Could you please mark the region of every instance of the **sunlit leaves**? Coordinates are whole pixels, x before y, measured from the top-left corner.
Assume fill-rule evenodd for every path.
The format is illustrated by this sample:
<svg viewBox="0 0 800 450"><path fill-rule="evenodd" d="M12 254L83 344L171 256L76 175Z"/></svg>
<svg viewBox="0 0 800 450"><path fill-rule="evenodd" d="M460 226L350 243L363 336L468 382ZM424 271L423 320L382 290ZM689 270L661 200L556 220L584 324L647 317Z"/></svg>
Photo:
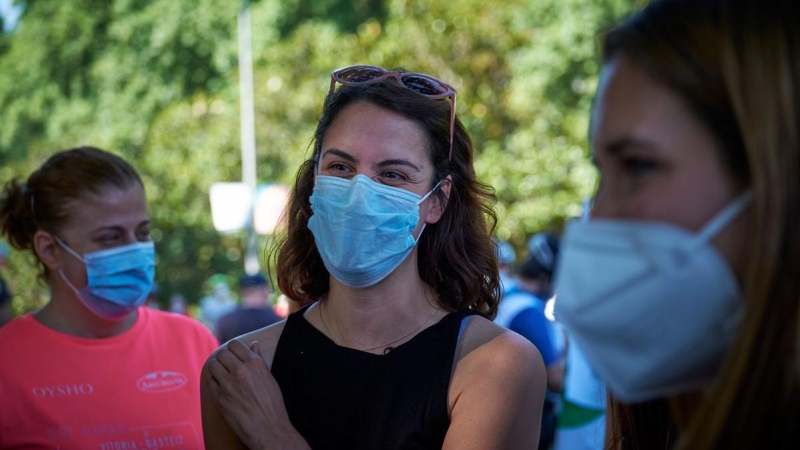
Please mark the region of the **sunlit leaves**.
<svg viewBox="0 0 800 450"><path fill-rule="evenodd" d="M263 0L251 2L258 174L259 181L291 184L299 164L310 155L310 142L329 84L331 70L348 64L365 63L431 73L458 88L458 114L474 138L477 174L498 191L499 234L521 250L528 235L544 229L559 231L565 220L580 213L581 202L594 190L595 174L588 161L587 131L590 105L599 69L599 34L642 1L636 0L455 0L446 2L423 0ZM149 196L159 259L157 272L164 294L180 291L196 302L204 282L214 272L241 273L242 235L220 236L212 229L207 190L213 182L240 180L237 19L241 3L210 0L73 0L69 1L31 1L16 32L0 38L0 181L27 174L54 151L88 143L123 154L141 171ZM12 255L11 283L23 299L22 309L34 307L45 295L20 255Z"/></svg>

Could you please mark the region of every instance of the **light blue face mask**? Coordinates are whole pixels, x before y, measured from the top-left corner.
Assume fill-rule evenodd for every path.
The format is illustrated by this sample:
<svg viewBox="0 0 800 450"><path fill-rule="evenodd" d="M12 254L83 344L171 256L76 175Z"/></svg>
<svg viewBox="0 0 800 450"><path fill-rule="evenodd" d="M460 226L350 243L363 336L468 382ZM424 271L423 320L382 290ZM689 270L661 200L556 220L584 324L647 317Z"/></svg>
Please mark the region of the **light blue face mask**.
<svg viewBox="0 0 800 450"><path fill-rule="evenodd" d="M311 206L314 213L308 222L308 226L314 236L317 248L328 271L341 283L354 288L363 288L375 285L395 270L412 251L417 242L412 234L419 221L419 205L438 188L440 182L424 196L375 182L360 173L351 179L319 175L310 198Z"/></svg>
<svg viewBox="0 0 800 450"><path fill-rule="evenodd" d="M87 285L78 291L59 269L62 278L87 308L100 317L110 320L119 320L127 316L144 303L153 285L155 268L155 252L153 242L141 242L86 254L81 256L55 236L56 241L66 250L86 265L87 275Z"/></svg>

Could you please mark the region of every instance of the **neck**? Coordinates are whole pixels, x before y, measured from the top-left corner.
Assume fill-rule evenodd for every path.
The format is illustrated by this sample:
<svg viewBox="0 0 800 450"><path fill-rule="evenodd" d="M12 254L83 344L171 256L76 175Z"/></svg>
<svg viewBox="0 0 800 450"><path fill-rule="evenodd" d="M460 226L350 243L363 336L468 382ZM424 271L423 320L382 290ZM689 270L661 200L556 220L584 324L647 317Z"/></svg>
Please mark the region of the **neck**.
<svg viewBox="0 0 800 450"><path fill-rule="evenodd" d="M354 289L341 284L332 277L329 294L314 308L307 313L306 317L320 329L340 345L357 349L371 349L375 353L382 353L385 345L397 346L409 340L419 332L436 322L447 313L438 306L438 298L433 289L421 280L416 271L416 265L403 264L385 279L374 286L362 289Z"/></svg>
<svg viewBox="0 0 800 450"><path fill-rule="evenodd" d="M137 310L120 321L111 321L101 318L87 309L68 287L51 284L52 293L50 301L40 310L34 313L34 318L45 326L59 332L76 337L92 339L106 338L118 335L131 328L136 321L138 314Z"/></svg>

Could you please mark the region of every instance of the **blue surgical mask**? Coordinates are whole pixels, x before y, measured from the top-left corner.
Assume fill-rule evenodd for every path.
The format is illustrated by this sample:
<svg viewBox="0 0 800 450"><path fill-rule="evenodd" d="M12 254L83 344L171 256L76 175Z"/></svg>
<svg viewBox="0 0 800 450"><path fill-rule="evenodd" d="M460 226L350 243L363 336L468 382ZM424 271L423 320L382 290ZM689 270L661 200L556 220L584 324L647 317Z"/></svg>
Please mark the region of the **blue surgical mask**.
<svg viewBox="0 0 800 450"><path fill-rule="evenodd" d="M747 192L731 203L696 234L668 224L611 220L594 220L571 223L565 232L556 283L555 319L562 323L617 399L627 403L636 403L706 388L713 382L732 343L742 315L743 305L738 282L727 262L710 241L750 204L753 195Z"/></svg>
<svg viewBox="0 0 800 450"><path fill-rule="evenodd" d="M127 316L144 303L153 285L155 268L155 252L153 242L140 242L105 250L80 255L55 236L56 241L70 253L86 265L87 275L87 285L79 291L69 282L61 269L59 272L62 278L86 307L100 317L110 320L119 320Z"/></svg>
<svg viewBox="0 0 800 450"><path fill-rule="evenodd" d="M349 179L319 175L310 198L313 214L308 223L309 228L314 236L317 248L328 271L341 283L354 288L365 288L378 283L395 270L412 251L417 242L412 234L419 222L419 206L439 185L422 197L409 191L380 184L361 174Z"/></svg>

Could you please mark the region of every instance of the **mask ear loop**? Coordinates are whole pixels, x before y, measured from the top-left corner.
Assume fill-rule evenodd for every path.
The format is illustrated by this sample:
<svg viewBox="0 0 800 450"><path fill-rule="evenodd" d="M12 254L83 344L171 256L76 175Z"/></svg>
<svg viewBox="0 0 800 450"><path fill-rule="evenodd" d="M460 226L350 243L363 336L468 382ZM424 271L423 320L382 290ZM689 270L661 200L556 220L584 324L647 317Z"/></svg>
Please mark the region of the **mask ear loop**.
<svg viewBox="0 0 800 450"><path fill-rule="evenodd" d="M52 235L56 241L61 246L71 254L79 260L85 264L86 264L86 260L80 255L78 254L63 242L61 239L54 235Z"/></svg>
<svg viewBox="0 0 800 450"><path fill-rule="evenodd" d="M699 246L709 242L736 217L746 208L752 203L753 195L752 191L748 189L720 212L701 230L697 233L694 240L695 246Z"/></svg>
<svg viewBox="0 0 800 450"><path fill-rule="evenodd" d="M63 271L64 270L59 269L58 272L62 279L78 298L82 297L81 296L80 292L66 277Z"/></svg>
<svg viewBox="0 0 800 450"><path fill-rule="evenodd" d="M445 179L442 179L427 193L417 202L417 207L436 191ZM418 243L426 227L427 223L423 221L422 227L417 237L414 241L414 246ZM412 238L413 240L413 235Z"/></svg>
<svg viewBox="0 0 800 450"><path fill-rule="evenodd" d="M442 179L427 193L417 202L417 205L419 205L423 202L436 191L445 180L446 179Z"/></svg>
<svg viewBox="0 0 800 450"><path fill-rule="evenodd" d="M51 234L56 242L69 253L85 264L86 262L84 258L78 254L62 241L57 235ZM58 272L62 279L67 285L75 294L79 298L81 298L81 295L79 291L66 277L63 270L59 269Z"/></svg>

